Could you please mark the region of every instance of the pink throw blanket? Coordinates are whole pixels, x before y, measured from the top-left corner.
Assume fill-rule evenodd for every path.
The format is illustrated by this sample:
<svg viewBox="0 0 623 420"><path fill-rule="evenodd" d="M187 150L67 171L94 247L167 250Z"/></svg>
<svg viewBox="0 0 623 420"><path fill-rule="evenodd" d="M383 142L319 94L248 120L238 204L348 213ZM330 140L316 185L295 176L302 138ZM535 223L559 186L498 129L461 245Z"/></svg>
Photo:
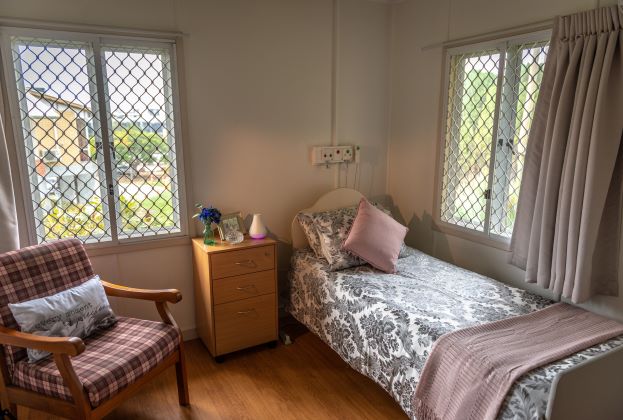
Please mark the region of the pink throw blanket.
<svg viewBox="0 0 623 420"><path fill-rule="evenodd" d="M486 419L495 419L508 391L517 378L531 370L568 356L619 335L623 334L623 324L570 305L560 303L532 313L465 329L445 334L435 343L421 375L413 401L417 420Z"/></svg>

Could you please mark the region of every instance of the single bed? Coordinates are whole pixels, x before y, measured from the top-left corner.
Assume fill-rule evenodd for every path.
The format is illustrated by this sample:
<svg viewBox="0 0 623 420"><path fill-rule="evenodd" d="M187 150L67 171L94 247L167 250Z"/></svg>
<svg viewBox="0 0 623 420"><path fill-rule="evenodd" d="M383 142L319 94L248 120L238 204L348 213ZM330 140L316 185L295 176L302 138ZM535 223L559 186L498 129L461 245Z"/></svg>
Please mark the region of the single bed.
<svg viewBox="0 0 623 420"><path fill-rule="evenodd" d="M549 300L444 262L414 249L407 248L399 260L397 274L385 274L366 265L333 272L329 271L326 261L318 258L306 245L306 239L295 219L293 223L293 243L295 250L291 261L289 312L324 341L356 370L372 379L390 393L408 415L412 418L411 401L419 376L434 343L441 335L458 329L527 313L543 308L553 303ZM532 371L519 379L508 394L498 419L569 419L571 414L574 418L621 418L623 411L616 389L620 390L623 361L623 335L564 359ZM325 195L309 210L317 211L343 207L357 203L361 195L353 190L340 189ZM597 390L581 385L593 381ZM577 404L580 394L583 401Z"/></svg>

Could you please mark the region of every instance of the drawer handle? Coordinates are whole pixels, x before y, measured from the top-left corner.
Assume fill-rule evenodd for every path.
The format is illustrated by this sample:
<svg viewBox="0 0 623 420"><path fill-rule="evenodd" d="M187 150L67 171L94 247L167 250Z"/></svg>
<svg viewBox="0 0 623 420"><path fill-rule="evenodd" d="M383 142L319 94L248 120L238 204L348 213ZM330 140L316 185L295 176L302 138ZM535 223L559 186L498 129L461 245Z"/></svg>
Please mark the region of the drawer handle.
<svg viewBox="0 0 623 420"><path fill-rule="evenodd" d="M240 286L236 287L236 290L241 291L248 291L253 289L253 290L257 287L253 284L249 284L251 285Z"/></svg>
<svg viewBox="0 0 623 420"><path fill-rule="evenodd" d="M255 268L256 267L256 263L252 260L248 259L250 260L245 260L237 262L235 262L235 265L240 266Z"/></svg>
<svg viewBox="0 0 623 420"><path fill-rule="evenodd" d="M243 315L245 316L254 314L255 316L256 312L255 309L249 309L251 310L239 311L236 313L239 315Z"/></svg>

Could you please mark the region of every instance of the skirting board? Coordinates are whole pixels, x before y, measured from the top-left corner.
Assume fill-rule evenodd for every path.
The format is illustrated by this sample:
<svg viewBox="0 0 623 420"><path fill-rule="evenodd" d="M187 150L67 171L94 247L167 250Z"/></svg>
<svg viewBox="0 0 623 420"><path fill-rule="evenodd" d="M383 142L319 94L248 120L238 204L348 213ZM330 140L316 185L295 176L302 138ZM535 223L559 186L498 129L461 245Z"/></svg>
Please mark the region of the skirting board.
<svg viewBox="0 0 623 420"><path fill-rule="evenodd" d="M195 328L191 328L182 331L184 341L189 341L198 338L198 336L197 332Z"/></svg>

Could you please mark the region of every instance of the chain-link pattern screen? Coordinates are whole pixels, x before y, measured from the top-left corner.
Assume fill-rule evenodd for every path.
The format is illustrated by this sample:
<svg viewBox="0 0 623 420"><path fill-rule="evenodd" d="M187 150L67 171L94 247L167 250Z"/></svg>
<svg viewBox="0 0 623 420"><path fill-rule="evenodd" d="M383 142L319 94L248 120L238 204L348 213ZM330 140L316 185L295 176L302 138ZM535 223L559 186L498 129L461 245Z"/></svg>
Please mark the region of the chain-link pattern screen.
<svg viewBox="0 0 623 420"><path fill-rule="evenodd" d="M503 88L500 103L498 127L495 148L494 174L491 189L491 208L490 231L494 234L509 238L511 237L515 219L525 155L526 153L528 137L541 84L548 47L546 42L541 42L512 46L507 49Z"/></svg>
<svg viewBox="0 0 623 420"><path fill-rule="evenodd" d="M101 152L101 126L98 114L92 111L97 108L96 76L93 53L89 44L41 39L14 39L13 44L13 58L27 166L37 240L41 242L70 237L78 237L87 242L96 242L110 238L110 221L107 203L106 183Z"/></svg>
<svg viewBox="0 0 623 420"><path fill-rule="evenodd" d="M179 209L177 203L178 191L173 119L172 84L169 53L164 50L129 48L121 46L103 46L102 51L106 66L106 101L112 139L115 193L118 198L118 229L120 238L143 236L151 234L179 232Z"/></svg>
<svg viewBox="0 0 623 420"><path fill-rule="evenodd" d="M500 68L500 55L496 50L479 54L452 55L450 63L450 78L447 120L447 138L445 152L441 220L463 227L479 231L485 231L486 213L486 192L489 182L489 166L491 150L491 137L495 116L498 73Z"/></svg>
<svg viewBox="0 0 623 420"><path fill-rule="evenodd" d="M527 44L509 45L505 48L449 55L448 94L445 127L445 141L440 202L441 221L479 232L510 238L513 227L529 130L542 77L547 48L547 41Z"/></svg>
<svg viewBox="0 0 623 420"><path fill-rule="evenodd" d="M97 46L100 58L95 56L96 47L90 42L13 37L11 42L17 97L24 145L26 174L32 196L33 226L38 243L75 236L86 242L102 242L125 238L181 232L175 145L172 91L171 60L168 48L150 49L111 45Z"/></svg>

